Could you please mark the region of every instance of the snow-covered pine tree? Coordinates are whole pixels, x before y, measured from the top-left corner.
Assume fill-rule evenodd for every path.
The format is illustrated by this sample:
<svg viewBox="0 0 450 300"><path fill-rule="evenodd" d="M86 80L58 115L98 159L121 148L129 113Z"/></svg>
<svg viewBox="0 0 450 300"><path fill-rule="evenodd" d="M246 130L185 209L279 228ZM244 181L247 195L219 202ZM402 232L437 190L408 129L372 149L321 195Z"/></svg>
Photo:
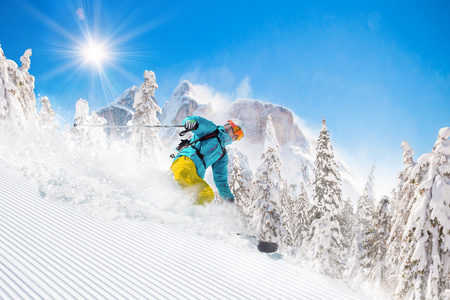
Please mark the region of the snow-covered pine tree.
<svg viewBox="0 0 450 300"><path fill-rule="evenodd" d="M383 196L373 216L374 221L372 227L372 231L373 233L367 241L365 247L367 250L368 261L364 267L368 270L367 278L371 286L376 289L385 288L387 272L386 258L387 248L387 240L388 240L391 227L391 219L389 203L389 197Z"/></svg>
<svg viewBox="0 0 450 300"><path fill-rule="evenodd" d="M6 96L7 96L7 90L4 83L8 78L6 68L7 68L6 59L6 58L0 44L0 124L3 123L6 118L8 114L8 104Z"/></svg>
<svg viewBox="0 0 450 300"><path fill-rule="evenodd" d="M89 125L89 106L87 101L83 99L79 98L76 103L75 120L75 124L80 125ZM83 126L76 126L71 131L71 135L72 139L71 140L74 147L83 147L87 142L87 132L91 129Z"/></svg>
<svg viewBox="0 0 450 300"><path fill-rule="evenodd" d="M331 277L338 278L342 278L342 255L343 239L339 222L339 216L341 209L341 177L336 163L334 159L334 155L325 119L322 119L322 128L318 140L316 151L315 169L314 192L313 198L315 202L314 220L311 225L309 235L309 246L308 255L312 261L315 269Z"/></svg>
<svg viewBox="0 0 450 300"><path fill-rule="evenodd" d="M342 182L338 167L334 159L334 154L326 124L324 118L322 121L322 128L317 142L315 166L314 170L313 195L314 209L313 218L316 219L320 218L323 214L325 210L338 210L342 201L341 180Z"/></svg>
<svg viewBox="0 0 450 300"><path fill-rule="evenodd" d="M51 109L51 105L49 100L48 97L44 96L45 97L41 97L41 109L38 114L40 127L42 131L51 131L55 129L58 129L58 125L56 124L54 120L55 116L55 112Z"/></svg>
<svg viewBox="0 0 450 300"><path fill-rule="evenodd" d="M414 151L407 141L402 141L401 146L403 150L403 162L405 166L403 171L399 173L397 187L394 191L394 195L391 206L392 216L392 226L387 243L388 246L386 258L386 263L388 267L388 281L390 289L394 289L398 283L397 279L400 272L400 266L403 261L400 255L401 253L400 249L405 226L405 225L410 213L410 204L414 198L414 191L417 186L415 179L411 177L411 173L416 164L413 159Z"/></svg>
<svg viewBox="0 0 450 300"><path fill-rule="evenodd" d="M34 77L28 73L30 62L31 50L27 50L21 58L23 65L19 69L15 62L6 58L0 47L0 123L12 130L16 129L21 130L25 129L30 130L36 130L38 125L38 120L36 108L36 102L34 94Z"/></svg>
<svg viewBox="0 0 450 300"><path fill-rule="evenodd" d="M301 245L309 227L309 217L310 205L308 189L308 184L310 187L309 175L308 170L303 161L301 161L299 170L296 176L298 183L292 184L289 187L289 194L288 201L283 202L283 219L285 222L285 226L287 233L284 243L292 248L292 254L297 255L302 253Z"/></svg>
<svg viewBox="0 0 450 300"><path fill-rule="evenodd" d="M355 235L353 240L349 262L349 268L347 274L347 279L351 282L352 286L357 287L361 285L366 279L368 271L366 268L368 257L368 253L370 245L368 242L373 236L373 216L375 209L375 197L373 189L374 185L374 178L373 174L374 168L373 166L369 175L362 195L358 200L357 205L356 218Z"/></svg>
<svg viewBox="0 0 450 300"><path fill-rule="evenodd" d="M83 149L87 149L89 151L93 154L97 154L106 151L107 146L106 139L106 134L102 128L98 127L92 127L76 126L72 131L72 139L75 147L79 147ZM75 123L78 125L102 125L107 123L106 119L97 116L96 112L92 112L91 116L89 116L89 106L87 101L81 98L76 102Z"/></svg>
<svg viewBox="0 0 450 300"><path fill-rule="evenodd" d="M19 91L21 103L25 118L29 128L35 130L38 128L38 117L36 107L36 100L34 91L35 85L34 86L35 80L34 76L30 75L29 71L31 64L30 58L32 54L31 49L27 49L24 54L20 59L23 65L18 69L17 76L17 80L16 85Z"/></svg>
<svg viewBox="0 0 450 300"><path fill-rule="evenodd" d="M289 192L293 187L292 185L288 186L282 190L281 198L282 200L281 213L281 217L286 233L283 237L281 242L284 248L289 251L293 249L294 243L293 235L295 222L294 221L296 208L295 202L295 198L292 197L292 193Z"/></svg>
<svg viewBox="0 0 450 300"><path fill-rule="evenodd" d="M347 255L350 250L354 238L355 230L355 220L356 216L354 212L354 208L349 197L344 203L341 213L339 217L340 218L341 230L343 237L343 243L344 249Z"/></svg>
<svg viewBox="0 0 450 300"><path fill-rule="evenodd" d="M312 268L328 276L335 278L342 278L343 265L342 264L342 235L340 232L340 227L336 216L333 216L333 212L324 211L322 216L320 219L316 219L311 225L310 232L310 237L308 255L312 262Z"/></svg>
<svg viewBox="0 0 450 300"><path fill-rule="evenodd" d="M135 95L133 106L135 113L128 125L140 126L145 125L161 125L157 117L157 112L161 113L161 110L157 103L155 96L155 91L158 87L154 72L145 70L144 75L145 81L141 86L139 91ZM130 144L132 147L138 154L139 159L145 164L150 164L158 166L161 163L163 150L163 146L158 133L160 129L154 128L139 127L131 129Z"/></svg>
<svg viewBox="0 0 450 300"><path fill-rule="evenodd" d="M307 190L307 188L304 183L300 183L300 192L296 199L294 209L293 232L293 245L300 250L302 245L303 240L307 237L307 235L309 228L309 216L308 214L310 210L310 205L309 196Z"/></svg>
<svg viewBox="0 0 450 300"><path fill-rule="evenodd" d="M368 178L366 184L364 188L363 195L359 199L357 203L357 222L359 226L363 229L362 232L370 232L372 227L373 219L373 215L375 211L375 205L374 182L374 166L373 166Z"/></svg>
<svg viewBox="0 0 450 300"><path fill-rule="evenodd" d="M403 260L398 284L395 291L397 297L404 299L441 299L442 295L450 296L450 174L450 127L444 127L439 132L438 139L431 153L425 154L418 159L418 163L412 171L411 176L419 184L414 193L414 204L411 209L405 228L401 248Z"/></svg>
<svg viewBox="0 0 450 300"><path fill-rule="evenodd" d="M99 154L100 154L104 153L107 149L107 147L106 134L103 128L97 127L90 127L90 130L88 132L88 140L93 151ZM89 121L90 125L103 125L107 123L106 119L102 117L100 117L94 112L92 112Z"/></svg>
<svg viewBox="0 0 450 300"><path fill-rule="evenodd" d="M305 190L308 194L308 198L310 197L309 194L309 189L310 189L312 185L312 181L311 178L313 175L313 173L310 167L307 166L303 161L300 162L300 166L301 182L304 184Z"/></svg>
<svg viewBox="0 0 450 300"><path fill-rule="evenodd" d="M344 271L344 277L348 276L347 275L349 265L349 260L352 261L352 257L351 257L355 236L356 216L354 212L354 208L349 197L344 203L341 212L339 216L339 222L341 225L341 229L343 240L342 239L343 245L343 256L344 260L343 262L345 270Z"/></svg>
<svg viewBox="0 0 450 300"><path fill-rule="evenodd" d="M261 157L262 162L257 169L254 177L253 184L255 188L254 200L252 207L254 213L251 224L256 236L263 241L281 243L281 236L285 234L285 231L281 217L282 198L281 200L282 191L285 187L285 181L282 174L281 168L282 164L280 156L280 148L276 138L274 129L270 115L267 121L266 130L266 134L264 146L264 152Z"/></svg>
<svg viewBox="0 0 450 300"><path fill-rule="evenodd" d="M229 168L231 164L231 168L229 174L230 189L235 197L235 202L238 208L244 227L248 228L253 214L250 208L252 203L252 179L253 177L252 172L248 164L247 157L242 153L236 149L232 148L227 151L230 157L229 162Z"/></svg>

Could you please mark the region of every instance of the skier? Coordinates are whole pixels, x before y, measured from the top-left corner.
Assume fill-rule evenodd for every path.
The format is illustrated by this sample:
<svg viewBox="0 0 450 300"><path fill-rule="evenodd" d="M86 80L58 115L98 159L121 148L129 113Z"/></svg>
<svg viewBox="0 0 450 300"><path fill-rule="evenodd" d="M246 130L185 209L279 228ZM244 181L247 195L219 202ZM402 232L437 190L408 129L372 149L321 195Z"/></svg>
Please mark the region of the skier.
<svg viewBox="0 0 450 300"><path fill-rule="evenodd" d="M212 167L214 181L221 197L226 201L230 202L234 202L234 197L228 185L228 157L225 147L235 141L239 140L244 136L242 123L238 120L234 119L229 120L224 126L219 126L208 120L198 116L190 116L183 119L183 124L186 130L193 131L194 134L190 141L185 140L185 144L181 143L179 148L180 152L175 157L171 167L175 179L181 187L184 190L193 196L195 200L194 204L203 205L212 201L214 197L214 193L211 187L205 182L204 178L206 169L210 166Z"/></svg>

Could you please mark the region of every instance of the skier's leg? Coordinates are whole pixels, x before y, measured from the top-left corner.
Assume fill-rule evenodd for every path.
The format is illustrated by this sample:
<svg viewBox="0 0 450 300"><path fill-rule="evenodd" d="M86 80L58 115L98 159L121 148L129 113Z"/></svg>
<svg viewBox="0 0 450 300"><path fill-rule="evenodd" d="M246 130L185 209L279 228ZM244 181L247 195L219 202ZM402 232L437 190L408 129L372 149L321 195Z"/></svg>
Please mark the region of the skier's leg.
<svg viewBox="0 0 450 300"><path fill-rule="evenodd" d="M197 190L196 196L197 194L197 201L193 204L200 205L204 205L211 202L213 200L214 196L214 192L210 186L201 178L197 175L197 177L194 184Z"/></svg>
<svg viewBox="0 0 450 300"><path fill-rule="evenodd" d="M214 193L212 189L202 178L197 175L195 164L189 157L182 156L173 163L171 168L175 179L183 190L194 196L195 202L194 204L198 204L203 205L211 202L214 197Z"/></svg>
<svg viewBox="0 0 450 300"><path fill-rule="evenodd" d="M193 179L191 175L192 173L191 166L189 163L190 159L184 156L183 156L174 161L171 167L172 172L174 175L174 179L177 181L181 188L185 189L192 186L193 184Z"/></svg>

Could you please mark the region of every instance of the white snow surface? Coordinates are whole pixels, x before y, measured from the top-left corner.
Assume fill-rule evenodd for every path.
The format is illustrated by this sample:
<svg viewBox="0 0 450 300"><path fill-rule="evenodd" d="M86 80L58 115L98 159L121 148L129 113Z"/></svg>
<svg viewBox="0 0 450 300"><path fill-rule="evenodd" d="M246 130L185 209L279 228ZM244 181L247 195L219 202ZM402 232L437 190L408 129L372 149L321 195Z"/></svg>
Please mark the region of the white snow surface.
<svg viewBox="0 0 450 300"><path fill-rule="evenodd" d="M17 89L22 97L15 92L5 92L6 98L0 98L2 119L0 123L0 299L187 299L361 299L342 282L328 278L305 268L309 263L278 253L269 255L258 252L255 241L247 237L234 205L216 203L205 206L195 206L169 174L170 157L161 157L161 169L129 151L131 146L125 141L115 141L106 148L106 137L101 128L71 128L67 124L62 134L51 128L41 131L35 106L34 77L28 74L30 50L21 58L22 64L13 77L3 72L0 77L3 89L19 75L28 83ZM93 112L89 115L88 103L80 99L77 103L76 124L103 124L107 121ZM141 87L155 101L153 94L157 86L146 77L146 82ZM194 101L188 101L185 110L200 109ZM4 56L0 55L0 67L9 64ZM142 149L152 150L153 143L149 142ZM130 100L134 88L127 95ZM15 104L20 114L14 113Z"/></svg>
<svg viewBox="0 0 450 300"><path fill-rule="evenodd" d="M0 249L0 298L5 299L85 299L174 299L178 298L213 299L363 299L347 288L341 283L272 256L259 253L252 245L244 250L223 241L214 240L191 234L158 223L123 220L103 220L74 210L71 206L46 199L39 192L39 185L32 179L27 179L14 168L0 161Z"/></svg>

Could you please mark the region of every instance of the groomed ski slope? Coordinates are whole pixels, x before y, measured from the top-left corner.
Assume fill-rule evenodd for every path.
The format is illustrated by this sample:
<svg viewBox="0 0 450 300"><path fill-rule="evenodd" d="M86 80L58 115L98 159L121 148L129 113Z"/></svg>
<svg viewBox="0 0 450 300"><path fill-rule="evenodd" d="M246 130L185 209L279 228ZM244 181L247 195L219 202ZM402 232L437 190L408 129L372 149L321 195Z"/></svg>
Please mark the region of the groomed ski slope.
<svg viewBox="0 0 450 300"><path fill-rule="evenodd" d="M214 241L158 224L128 221L105 221L74 211L72 207L58 202L51 202L41 196L37 185L0 161L0 299L347 299L364 299L339 282L266 254L251 251L245 252L218 241Z"/></svg>

